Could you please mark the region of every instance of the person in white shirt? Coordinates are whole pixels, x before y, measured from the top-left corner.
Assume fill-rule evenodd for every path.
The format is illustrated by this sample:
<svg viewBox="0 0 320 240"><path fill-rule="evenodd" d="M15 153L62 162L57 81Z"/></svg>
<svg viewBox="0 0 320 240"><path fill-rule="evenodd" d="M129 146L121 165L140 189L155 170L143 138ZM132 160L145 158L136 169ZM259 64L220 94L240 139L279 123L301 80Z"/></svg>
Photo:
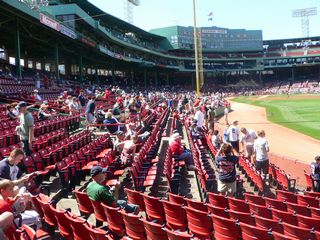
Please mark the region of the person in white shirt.
<svg viewBox="0 0 320 240"><path fill-rule="evenodd" d="M258 137L254 142L254 160L256 167L256 168L258 171L262 171L264 174L268 174L269 162L268 154L269 150L269 144L265 137L265 131L263 130L257 132Z"/></svg>
<svg viewBox="0 0 320 240"><path fill-rule="evenodd" d="M224 116L226 125L229 125L228 118L229 111L228 107L225 107L224 112Z"/></svg>
<svg viewBox="0 0 320 240"><path fill-rule="evenodd" d="M194 119L197 120L197 127L200 131L201 130L203 125L204 119L204 115L198 106L196 109L196 112L194 116Z"/></svg>
<svg viewBox="0 0 320 240"><path fill-rule="evenodd" d="M242 146L242 148L245 152L246 157L251 161L251 158L253 154L253 147L255 139L257 139L257 135L256 134L253 130L249 129L247 129L243 127L242 129L241 127L241 133L242 133L240 137L240 142Z"/></svg>
<svg viewBox="0 0 320 240"><path fill-rule="evenodd" d="M239 153L239 138L240 130L237 126L238 124L238 120L234 121L232 125L231 124L227 131L228 137L228 139L234 150L238 153Z"/></svg>

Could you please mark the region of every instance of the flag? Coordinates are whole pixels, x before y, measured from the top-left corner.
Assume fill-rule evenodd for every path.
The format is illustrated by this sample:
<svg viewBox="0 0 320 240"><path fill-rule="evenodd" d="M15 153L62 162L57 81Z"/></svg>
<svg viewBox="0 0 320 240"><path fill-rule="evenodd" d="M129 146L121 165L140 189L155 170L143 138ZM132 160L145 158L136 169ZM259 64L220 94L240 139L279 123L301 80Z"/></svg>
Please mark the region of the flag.
<svg viewBox="0 0 320 240"><path fill-rule="evenodd" d="M210 12L208 15L208 17L212 16L213 14L213 12Z"/></svg>

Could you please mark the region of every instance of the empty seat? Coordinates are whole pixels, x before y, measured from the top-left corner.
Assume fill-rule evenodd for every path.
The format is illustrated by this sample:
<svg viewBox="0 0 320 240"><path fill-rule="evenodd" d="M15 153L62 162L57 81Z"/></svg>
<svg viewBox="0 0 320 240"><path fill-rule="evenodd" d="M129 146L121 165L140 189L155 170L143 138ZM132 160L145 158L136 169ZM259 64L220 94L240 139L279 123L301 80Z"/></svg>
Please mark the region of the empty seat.
<svg viewBox="0 0 320 240"><path fill-rule="evenodd" d="M281 233L283 233L282 225L278 222L280 222L280 220L277 220L265 218L264 218L260 216L256 215L254 216L256 225L257 226L261 228L265 228L265 229Z"/></svg>
<svg viewBox="0 0 320 240"><path fill-rule="evenodd" d="M313 233L312 235L311 229L304 228L293 225L283 222L283 226L284 234L298 239L302 239L306 240L315 239Z"/></svg>
<svg viewBox="0 0 320 240"><path fill-rule="evenodd" d="M171 240L189 240L194 236L186 233L184 233L177 231L173 231L166 228L165 230L167 234L168 239Z"/></svg>
<svg viewBox="0 0 320 240"><path fill-rule="evenodd" d="M200 211L207 212L207 208L205 204L203 202L197 201L192 200L187 198L187 200L186 198L187 206Z"/></svg>
<svg viewBox="0 0 320 240"><path fill-rule="evenodd" d="M165 218L164 214L164 210L162 204L158 198L149 196L145 194L141 194L143 197L145 205L147 217L151 220L155 220L160 224L162 224L163 223Z"/></svg>
<svg viewBox="0 0 320 240"><path fill-rule="evenodd" d="M297 195L291 192L279 190L276 190L276 196L278 200L280 200L293 203L297 203Z"/></svg>
<svg viewBox="0 0 320 240"><path fill-rule="evenodd" d="M309 208L305 206L301 205L288 202L286 203L288 211L290 212L294 212L294 213L306 216L311 216L311 213Z"/></svg>
<svg viewBox="0 0 320 240"><path fill-rule="evenodd" d="M219 216L227 218L229 218L229 216L228 211L224 208L219 207L211 205L212 204L206 204L207 208L209 213Z"/></svg>
<svg viewBox="0 0 320 240"><path fill-rule="evenodd" d="M187 221L185 209L181 205L174 203L169 202L164 200L162 200L162 202L165 214L166 223L167 227L168 227L174 230L178 230L185 231L187 227Z"/></svg>
<svg viewBox="0 0 320 240"><path fill-rule="evenodd" d="M145 206L144 202L143 197L140 193L141 192L136 191L131 189L125 188L125 192L126 192L128 198L128 202L133 204L138 205L141 211L145 211Z"/></svg>
<svg viewBox="0 0 320 240"><path fill-rule="evenodd" d="M240 222L239 225L240 223L241 230L242 240L271 240L272 238L273 237L269 234L267 229L257 227L257 226L250 225Z"/></svg>
<svg viewBox="0 0 320 240"><path fill-rule="evenodd" d="M297 225L297 221L296 217L292 212L288 212L282 211L275 209L271 209L272 213L272 215L273 219L277 220L281 220L281 221L295 225Z"/></svg>
<svg viewBox="0 0 320 240"><path fill-rule="evenodd" d="M182 205L182 204L186 205L186 201L184 197L179 195L173 194L168 192L168 194L167 192L169 202L171 202Z"/></svg>
<svg viewBox="0 0 320 240"><path fill-rule="evenodd" d="M146 220L145 219L141 219L144 225L146 234L147 234L147 239L150 240L158 239L161 240L167 240L167 235L166 233L160 224L155 223L151 222L149 222Z"/></svg>
<svg viewBox="0 0 320 240"><path fill-rule="evenodd" d="M211 218L208 216L207 212L200 211L192 208L190 207L185 207L186 211L189 231L197 237L201 239L210 239L212 236L213 227Z"/></svg>
<svg viewBox="0 0 320 240"><path fill-rule="evenodd" d="M264 200L265 200L266 206L271 207L271 208L283 211L287 211L287 207L285 203L281 200L274 199L265 197Z"/></svg>
<svg viewBox="0 0 320 240"><path fill-rule="evenodd" d="M308 206L312 207L319 208L319 200L315 197L309 196L298 194L297 199L298 197L298 203L299 205Z"/></svg>
<svg viewBox="0 0 320 240"><path fill-rule="evenodd" d="M250 211L248 204L243 200L230 197L226 198L228 199L228 205L230 210L234 210L235 211L249 213Z"/></svg>
<svg viewBox="0 0 320 240"><path fill-rule="evenodd" d="M140 221L138 216L133 214L128 214L121 210L120 213L122 214L124 223L125 223L126 235L129 237L133 239L146 239L146 235L144 226L142 222Z"/></svg>
<svg viewBox="0 0 320 240"><path fill-rule="evenodd" d="M272 218L272 214L270 209L269 208L265 206L259 205L249 202L249 206L250 212L254 214L255 215L256 215L266 218L270 218L268 219Z"/></svg>
<svg viewBox="0 0 320 240"><path fill-rule="evenodd" d="M102 203L103 204L101 204L104 210L105 214L107 218L108 225L108 229L113 233L120 237L124 236L125 234L125 229L123 220L122 216L119 211L121 209L119 208L114 208L106 205Z"/></svg>
<svg viewBox="0 0 320 240"><path fill-rule="evenodd" d="M272 232L273 240L298 240L300 239L289 236L279 233L275 232Z"/></svg>
<svg viewBox="0 0 320 240"><path fill-rule="evenodd" d="M312 229L312 228L317 231L320 231L320 219L316 218L309 217L297 214L296 217L298 222L298 226L300 227Z"/></svg>
<svg viewBox="0 0 320 240"><path fill-rule="evenodd" d="M246 193L244 193L245 200L248 202L251 202L257 205L260 205L265 206L265 200L260 196L252 194Z"/></svg>
<svg viewBox="0 0 320 240"><path fill-rule="evenodd" d="M89 198L86 192L82 192L78 190L74 190L73 192L74 192L80 212L83 215L89 215L93 213L94 212L93 207Z"/></svg>
<svg viewBox="0 0 320 240"><path fill-rule="evenodd" d="M246 213L234 211L232 210L228 210L229 215L231 219L238 220L240 222L242 222L253 225L255 224L254 219L250 213Z"/></svg>
<svg viewBox="0 0 320 240"><path fill-rule="evenodd" d="M240 229L236 224L236 220L226 218L212 214L211 216L213 224L214 232L214 238L217 240L232 240L239 239L241 235L240 230Z"/></svg>
<svg viewBox="0 0 320 240"><path fill-rule="evenodd" d="M224 208L228 208L228 202L227 198L224 197L226 196L222 196L224 195L208 192L207 198L209 203L214 206L216 206Z"/></svg>

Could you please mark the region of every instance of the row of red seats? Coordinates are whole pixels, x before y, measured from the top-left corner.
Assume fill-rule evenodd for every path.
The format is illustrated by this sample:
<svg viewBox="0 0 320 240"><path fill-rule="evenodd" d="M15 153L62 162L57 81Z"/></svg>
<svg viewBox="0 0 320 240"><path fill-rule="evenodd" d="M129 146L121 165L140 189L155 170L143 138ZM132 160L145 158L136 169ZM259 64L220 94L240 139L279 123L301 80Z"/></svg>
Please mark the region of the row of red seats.
<svg viewBox="0 0 320 240"><path fill-rule="evenodd" d="M171 193L179 193L179 189L181 177L181 172L183 167L185 167L185 161L183 160L177 160L173 158L172 152L169 146L168 147L166 152L166 156L164 162L164 173L166 177L169 191Z"/></svg>
<svg viewBox="0 0 320 240"><path fill-rule="evenodd" d="M186 121L185 122L185 127L186 125L188 139L190 144L193 158L197 170L196 172L199 177L201 187L203 195L204 195L208 192L216 192L217 190L217 183L216 179L215 172L210 163L210 161L212 161L211 157L208 152L207 149L205 142L201 142L206 140L197 139L193 139L191 132L189 129L190 125L190 122Z"/></svg>
<svg viewBox="0 0 320 240"><path fill-rule="evenodd" d="M211 239L214 232L214 238L218 240L233 239L248 239L299 239L314 239L316 232L310 229L304 232L304 236L295 234L295 228L301 229L286 222L283 223L278 220L266 219L255 214L240 212L223 208L220 204L220 207L212 205L216 202L220 203L220 199L208 200L212 203L205 204L201 202L197 202L172 194L168 194L168 201L152 197L136 192L132 190L126 189L129 202L140 205L140 209L145 209L147 217L147 219L157 223L157 225L164 223L167 228L181 232L187 231L200 239ZM257 235L251 235L250 232L255 230L264 232L261 236ZM235 199L230 198L233 204L228 206L236 207L237 202L234 202ZM134 238L136 233L135 231L130 237ZM158 235L161 236L160 228L158 228ZM272 209L274 213L279 210ZM224 197L216 194L223 199ZM209 196L214 194L209 193ZM252 203L252 206L256 205ZM249 236L255 236L252 238Z"/></svg>
<svg viewBox="0 0 320 240"><path fill-rule="evenodd" d="M269 173L277 185L278 188L283 189L289 191L295 191L296 179L292 179L289 174L288 174L283 170L282 170L274 164L270 163L269 166Z"/></svg>
<svg viewBox="0 0 320 240"><path fill-rule="evenodd" d="M147 187L152 187L156 180L157 172L157 166L155 165L159 160L156 155L160 145L163 128L162 127L167 119L169 113L166 109L160 116L157 120L150 135L135 157L131 167L129 171L131 175L133 183L135 189L143 191ZM152 112L151 117L152 115L156 116L156 114ZM147 123L151 125L151 122Z"/></svg>

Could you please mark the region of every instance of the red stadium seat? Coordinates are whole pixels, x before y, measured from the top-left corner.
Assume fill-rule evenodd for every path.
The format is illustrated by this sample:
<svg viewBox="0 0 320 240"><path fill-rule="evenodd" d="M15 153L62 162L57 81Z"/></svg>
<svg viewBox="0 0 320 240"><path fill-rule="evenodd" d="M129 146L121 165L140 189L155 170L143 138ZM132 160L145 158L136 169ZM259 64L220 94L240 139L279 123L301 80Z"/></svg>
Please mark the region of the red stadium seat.
<svg viewBox="0 0 320 240"><path fill-rule="evenodd" d="M90 240L110 240L115 239L111 236L109 237L106 231L100 228L93 228L95 227L88 224L89 223L84 223L85 228L90 237Z"/></svg>
<svg viewBox="0 0 320 240"><path fill-rule="evenodd" d="M158 239L161 240L167 240L167 235L166 233L160 224L154 223L153 222L149 222L146 220L142 218L141 221L143 222L145 229L145 231L147 235L147 239L150 240Z"/></svg>
<svg viewBox="0 0 320 240"><path fill-rule="evenodd" d="M80 217L75 216L68 212L65 213L66 218L69 222L70 227L71 226L74 238L74 240L84 240L91 239L89 232L87 231L86 224L87 224L86 220Z"/></svg>
<svg viewBox="0 0 320 240"><path fill-rule="evenodd" d="M312 228L317 231L320 231L320 219L316 218L309 217L297 214L296 217L298 222L298 226L301 227L310 229Z"/></svg>
<svg viewBox="0 0 320 240"><path fill-rule="evenodd" d="M255 204L265 206L265 200L260 196L252 194L246 193L244 193L245 200L248 202L251 202Z"/></svg>
<svg viewBox="0 0 320 240"><path fill-rule="evenodd" d="M223 208L228 208L228 202L227 198L224 197L226 196L222 196L224 195L208 192L207 198L209 203L214 206L220 207Z"/></svg>
<svg viewBox="0 0 320 240"><path fill-rule="evenodd" d="M21 230L20 240L32 240L45 239L49 237L49 234L41 229L36 231L31 227L27 225L22 225Z"/></svg>
<svg viewBox="0 0 320 240"><path fill-rule="evenodd" d="M166 228L165 230L167 234L168 239L171 240L188 240L192 239L193 235L187 234L188 233L184 233L177 231L172 231Z"/></svg>
<svg viewBox="0 0 320 240"><path fill-rule="evenodd" d="M94 213L96 220L96 226L100 226L103 222L107 222L107 218L105 214L104 208L102 207L101 202L95 201L91 199L90 199L94 212Z"/></svg>
<svg viewBox="0 0 320 240"><path fill-rule="evenodd" d="M261 228L265 228L265 229L281 233L283 233L282 225L278 222L280 222L280 220L277 220L265 218L264 218L260 216L256 215L254 216L255 220L256 226Z"/></svg>
<svg viewBox="0 0 320 240"><path fill-rule="evenodd" d="M310 240L315 239L315 237L313 233L312 234L311 229L304 228L298 227L284 222L282 223L284 232L285 235L299 239L303 239L307 240L312 239Z"/></svg>
<svg viewBox="0 0 320 240"><path fill-rule="evenodd" d="M250 211L248 204L243 200L230 197L226 198L228 199L228 205L230 210L241 212L249 213Z"/></svg>
<svg viewBox="0 0 320 240"><path fill-rule="evenodd" d="M214 238L217 240L231 240L240 239L241 233L240 234L240 229L236 224L236 220L231 219L222 217L212 214L211 217L213 222L214 234Z"/></svg>
<svg viewBox="0 0 320 240"><path fill-rule="evenodd" d="M106 205L102 203L103 204L101 204L105 212L105 214L107 218L108 225L108 229L113 233L120 237L124 236L125 234L125 229L123 220L122 216L119 211L121 209L119 208L114 208Z"/></svg>
<svg viewBox="0 0 320 240"><path fill-rule="evenodd" d="M207 212L207 208L205 204L202 202L196 201L186 198L187 206L200 211Z"/></svg>
<svg viewBox="0 0 320 240"><path fill-rule="evenodd" d="M298 194L298 204L301 205L308 206L312 207L319 208L319 200L314 197Z"/></svg>
<svg viewBox="0 0 320 240"><path fill-rule="evenodd" d="M157 223L161 224L163 223L165 218L164 214L164 210L162 204L159 199L159 198L149 196L145 194L141 194L143 197L145 205L147 217L151 220L156 220L157 222Z"/></svg>
<svg viewBox="0 0 320 240"><path fill-rule="evenodd" d="M126 233L127 236L133 239L146 239L146 235L144 226L137 215L132 214L128 214L121 210L120 213L122 214L125 225Z"/></svg>
<svg viewBox="0 0 320 240"><path fill-rule="evenodd" d="M206 204L207 208L209 213L219 216L227 218L229 218L229 215L227 210L223 208L214 206L210 204Z"/></svg>
<svg viewBox="0 0 320 240"><path fill-rule="evenodd" d="M212 220L211 219L206 212L201 211L194 209L190 207L185 207L187 216L188 224L189 231L197 237L201 239L211 239L213 230Z"/></svg>
<svg viewBox="0 0 320 240"><path fill-rule="evenodd" d="M259 205L252 203L247 204L249 205L250 212L254 214L255 215L261 216L262 217L271 219L272 218L272 214L270 209L269 208L265 206Z"/></svg>
<svg viewBox="0 0 320 240"><path fill-rule="evenodd" d="M276 240L300 240L297 238L291 237L280 233L274 232L272 232L273 239Z"/></svg>
<svg viewBox="0 0 320 240"><path fill-rule="evenodd" d="M140 192L130 189L126 188L124 189L128 198L128 202L133 204L138 205L141 211L145 211L145 207L143 197L140 193Z"/></svg>
<svg viewBox="0 0 320 240"><path fill-rule="evenodd" d="M179 195L173 194L169 192L167 193L168 197L168 201L171 202L181 205L187 205L186 201L184 197Z"/></svg>
<svg viewBox="0 0 320 240"><path fill-rule="evenodd" d="M265 197L264 200L265 200L266 206L271 207L271 208L283 211L287 211L287 207L285 203L281 200L274 199Z"/></svg>
<svg viewBox="0 0 320 240"><path fill-rule="evenodd" d="M288 211L290 212L294 212L294 213L306 216L311 216L311 213L309 208L305 206L292 203L288 202L286 203Z"/></svg>
<svg viewBox="0 0 320 240"><path fill-rule="evenodd" d="M172 203L168 201L163 200L160 202L162 202L165 214L166 224L168 228L175 230L185 231L187 227L187 221L185 209L181 205L174 203Z"/></svg>
<svg viewBox="0 0 320 240"><path fill-rule="evenodd" d="M50 207L54 215L58 224L59 233L63 238L67 240L71 240L73 239L73 235L71 226L66 216L66 210L57 210L55 207L51 206Z"/></svg>
<svg viewBox="0 0 320 240"><path fill-rule="evenodd" d="M94 212L94 210L90 200L87 194L87 193L79 191L80 190L75 190L73 191L77 200L78 207L82 215L89 215Z"/></svg>
<svg viewBox="0 0 320 240"><path fill-rule="evenodd" d="M241 222L253 225L255 224L254 219L250 213L239 212L231 210L228 210L229 215L231 219L238 220L240 222Z"/></svg>
<svg viewBox="0 0 320 240"><path fill-rule="evenodd" d="M276 196L278 200L280 200L292 203L297 203L297 195L291 192L279 190L276 190Z"/></svg>
<svg viewBox="0 0 320 240"><path fill-rule="evenodd" d="M281 221L295 225L297 225L297 221L296 217L292 212L288 212L282 211L275 209L271 209L272 213L272 216L274 220L281 220Z"/></svg>
<svg viewBox="0 0 320 240"><path fill-rule="evenodd" d="M264 229L265 228L260 228L256 226L250 225L240 222L239 225L240 223L241 230L242 240L271 240L272 238L271 234L269 234L268 230Z"/></svg>

